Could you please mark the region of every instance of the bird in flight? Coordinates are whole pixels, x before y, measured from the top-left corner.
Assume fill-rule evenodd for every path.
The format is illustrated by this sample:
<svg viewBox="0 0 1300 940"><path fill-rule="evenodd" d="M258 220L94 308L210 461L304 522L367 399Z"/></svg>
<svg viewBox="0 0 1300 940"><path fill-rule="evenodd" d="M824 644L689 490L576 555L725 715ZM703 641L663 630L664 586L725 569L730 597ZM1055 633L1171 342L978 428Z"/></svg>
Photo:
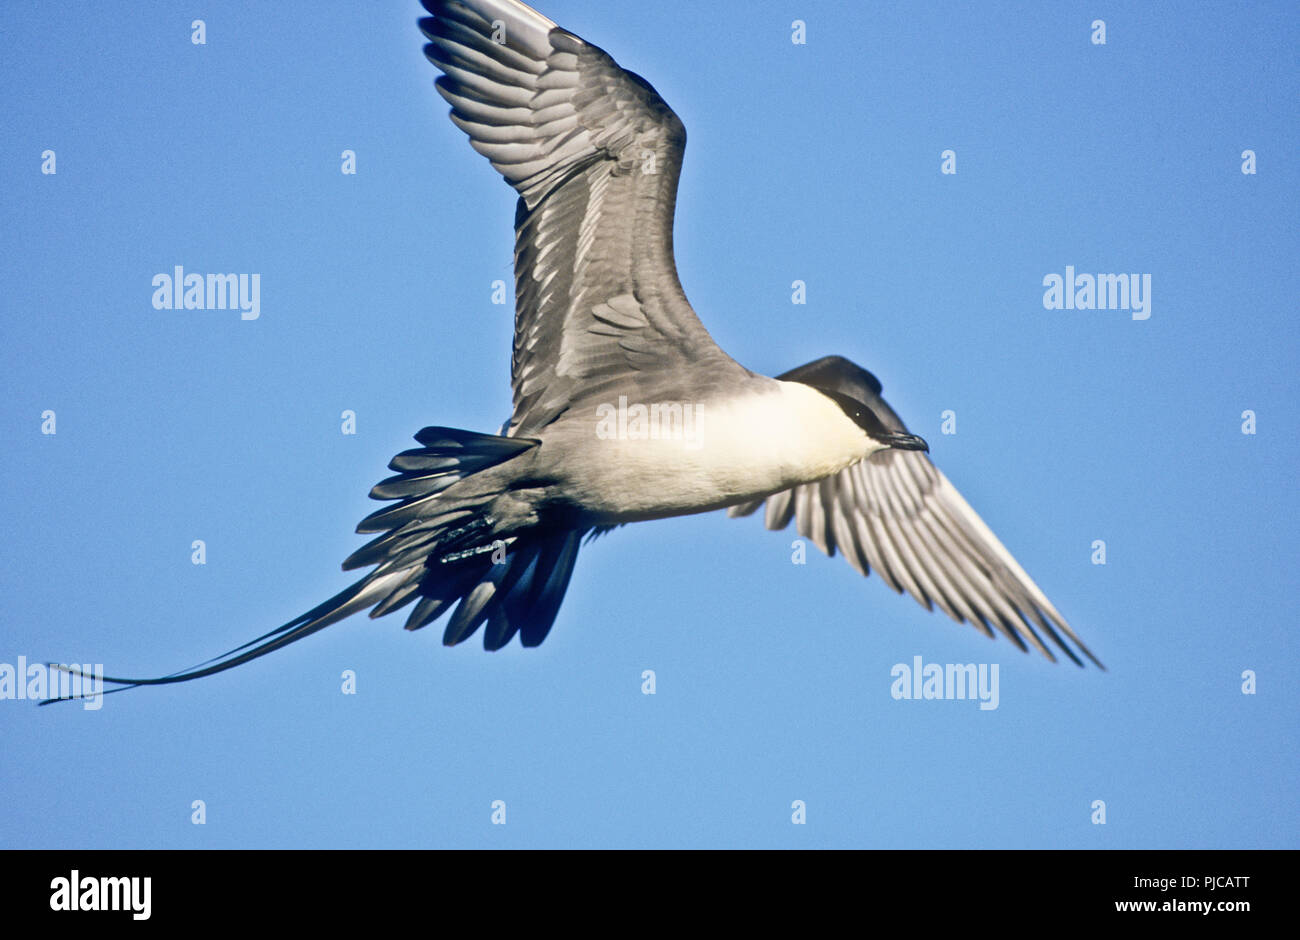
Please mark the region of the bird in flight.
<svg viewBox="0 0 1300 940"><path fill-rule="evenodd" d="M431 426L414 435L419 447L398 454L370 496L393 503L364 518L357 531L377 536L346 559L343 569L374 568L335 597L257 639L190 670L154 679L104 679L128 687L179 682L217 673L279 649L368 607L372 618L412 605L405 629L418 630L449 612L443 642L454 646L482 630L485 649L498 650L517 636L525 647L542 643L557 617L582 541L625 523L724 509L733 517L762 511L768 529L783 529L794 519L800 535L924 605L1054 660L1053 647L1082 666L1081 655L1102 666L1024 570L927 456L928 448L881 397L881 384L871 373L840 356L827 356L772 378L746 369L716 345L690 306L677 277L672 239L675 200L686 137L682 122L644 79L619 67L608 54L516 0L421 0L430 16L419 21L451 119L517 193L511 417L498 435Z"/></svg>

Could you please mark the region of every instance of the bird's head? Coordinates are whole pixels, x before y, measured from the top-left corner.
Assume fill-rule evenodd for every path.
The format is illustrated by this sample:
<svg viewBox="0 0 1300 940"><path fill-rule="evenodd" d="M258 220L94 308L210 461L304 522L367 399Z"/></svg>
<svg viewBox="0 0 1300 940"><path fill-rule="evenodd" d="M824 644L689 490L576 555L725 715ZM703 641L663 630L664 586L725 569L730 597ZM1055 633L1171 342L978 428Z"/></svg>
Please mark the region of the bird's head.
<svg viewBox="0 0 1300 940"><path fill-rule="evenodd" d="M834 355L823 357L777 376L778 380L798 382L817 390L840 406L841 410L871 438L885 448L928 451L928 444L923 438L909 433L903 422L881 396L882 386L874 375L846 358Z"/></svg>

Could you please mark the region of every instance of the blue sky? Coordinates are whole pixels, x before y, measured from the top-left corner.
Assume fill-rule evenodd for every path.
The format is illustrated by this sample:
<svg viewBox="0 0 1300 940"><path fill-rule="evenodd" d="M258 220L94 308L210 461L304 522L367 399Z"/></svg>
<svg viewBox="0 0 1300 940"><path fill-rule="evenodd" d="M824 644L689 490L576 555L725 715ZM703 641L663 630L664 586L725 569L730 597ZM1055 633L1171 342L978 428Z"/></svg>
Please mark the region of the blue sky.
<svg viewBox="0 0 1300 940"><path fill-rule="evenodd" d="M199 682L108 697L99 711L0 700L0 845L11 847L1299 847L1297 495L1297 32L1295 4L1061 4L601 3L553 0L541 11L647 78L684 121L689 135L675 228L679 271L688 296L719 344L747 367L772 375L833 351L865 365L941 467L1110 669L1054 664L929 612L808 545L807 565L791 564L794 535L716 513L627 527L584 548L556 627L540 649L442 648L441 625L407 635L401 617L354 618L254 664ZM0 10L3 409L0 660L103 662L108 672L153 676L195 663L288 620L352 582L339 568L389 459L425 424L494 431L508 414L511 307L491 304L491 282L510 277L514 195L446 117L410 3L214 4L207 6L6 3ZM260 312L154 309L152 278L174 268L260 274ZM1150 319L1116 310L1045 310L1043 277L1076 272L1151 274ZM922 661L998 665L1000 702L894 700L891 668ZM206 20L206 45L190 43L194 17ZM807 22L807 44L791 44L792 20ZM357 174L340 173L342 151L356 152ZM342 411L355 411L357 434L340 433ZM807 283L807 304L790 303L794 280Z"/></svg>

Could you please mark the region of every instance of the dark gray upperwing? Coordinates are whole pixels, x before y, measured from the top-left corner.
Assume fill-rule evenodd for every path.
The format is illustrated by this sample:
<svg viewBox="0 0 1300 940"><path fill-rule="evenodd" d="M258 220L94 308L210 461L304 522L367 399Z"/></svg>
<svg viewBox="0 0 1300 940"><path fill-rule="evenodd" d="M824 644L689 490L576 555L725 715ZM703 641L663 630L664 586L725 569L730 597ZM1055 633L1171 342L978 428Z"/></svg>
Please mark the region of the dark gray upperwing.
<svg viewBox="0 0 1300 940"><path fill-rule="evenodd" d="M928 610L937 605L957 622L969 622L990 637L996 627L1023 650L1030 644L1051 660L1057 659L1035 629L1041 629L1073 662L1083 664L1065 638L1090 660L1104 668L1016 560L938 468L921 451L890 449L876 453L833 476L727 509L730 517L750 515L766 502L765 523L768 529L781 530L795 517L798 532L832 557L837 548L864 577L874 568L895 592L907 591ZM880 395L880 383L871 374L854 366L855 373L828 357L778 377L824 387L865 403L888 428L906 433L907 428Z"/></svg>
<svg viewBox="0 0 1300 940"><path fill-rule="evenodd" d="M422 0L433 17L420 21L429 42L425 54L445 73L435 84L452 107L451 118L520 195L516 216L516 318L512 362L514 409L508 434L533 434L572 405L605 401L627 386L629 371L656 372L703 364L715 378L719 370L749 374L717 347L687 302L676 273L672 237L676 193L686 135L679 119L644 79L619 67L610 56L515 0Z"/></svg>

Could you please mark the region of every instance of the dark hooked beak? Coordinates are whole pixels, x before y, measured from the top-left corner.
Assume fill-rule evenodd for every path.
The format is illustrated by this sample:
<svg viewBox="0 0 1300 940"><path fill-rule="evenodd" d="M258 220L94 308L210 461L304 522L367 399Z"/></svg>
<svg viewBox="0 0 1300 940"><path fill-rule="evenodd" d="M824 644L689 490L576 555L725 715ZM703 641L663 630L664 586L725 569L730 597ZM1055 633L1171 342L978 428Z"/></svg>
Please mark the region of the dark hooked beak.
<svg viewBox="0 0 1300 940"><path fill-rule="evenodd" d="M893 432L884 438L886 444L893 449L929 451L928 443L922 438L918 436L900 432Z"/></svg>

